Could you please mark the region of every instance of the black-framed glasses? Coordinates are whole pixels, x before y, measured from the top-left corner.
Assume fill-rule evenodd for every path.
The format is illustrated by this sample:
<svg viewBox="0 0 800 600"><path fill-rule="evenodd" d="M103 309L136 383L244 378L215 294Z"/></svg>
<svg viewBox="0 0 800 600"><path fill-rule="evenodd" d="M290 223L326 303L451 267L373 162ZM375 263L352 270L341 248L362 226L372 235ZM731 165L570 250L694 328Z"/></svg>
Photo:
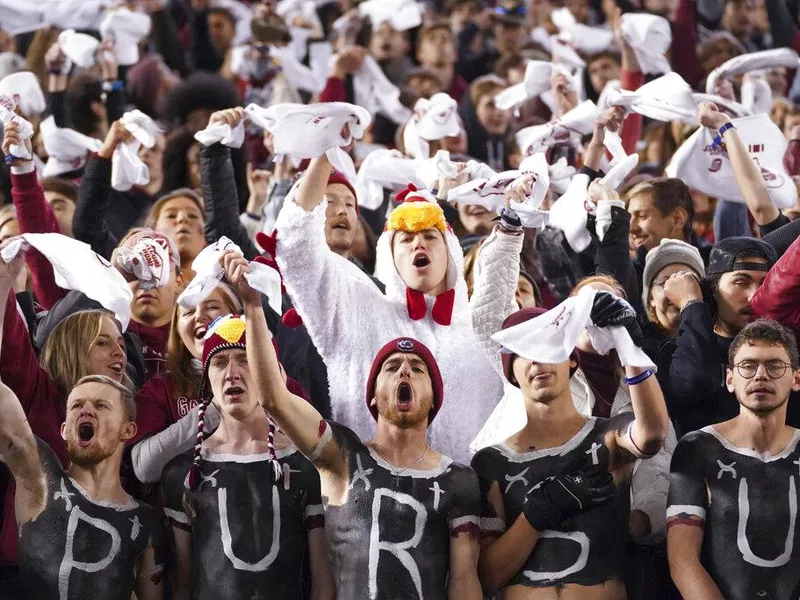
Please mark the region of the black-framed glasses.
<svg viewBox="0 0 800 600"><path fill-rule="evenodd" d="M780 379L792 365L778 359L762 362L751 360L743 360L733 366L742 378L748 379L752 379L757 373L759 366L764 365L769 379Z"/></svg>

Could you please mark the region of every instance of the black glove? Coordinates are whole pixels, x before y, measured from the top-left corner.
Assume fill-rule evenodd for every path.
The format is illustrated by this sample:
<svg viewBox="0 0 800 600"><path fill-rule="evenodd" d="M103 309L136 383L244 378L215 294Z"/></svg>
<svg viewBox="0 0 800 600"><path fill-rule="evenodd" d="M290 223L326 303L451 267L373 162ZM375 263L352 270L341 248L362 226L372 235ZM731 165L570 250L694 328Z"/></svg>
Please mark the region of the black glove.
<svg viewBox="0 0 800 600"><path fill-rule="evenodd" d="M629 328L637 326L637 316L635 311L631 305L625 300L606 292L598 292L595 297L590 315L592 321L596 327L619 326Z"/></svg>
<svg viewBox="0 0 800 600"><path fill-rule="evenodd" d="M557 527L564 520L578 513L591 510L606 504L613 499L615 491L613 479L606 469L599 465L594 465L586 469L562 473L546 481L528 493L523 509L524 516L534 528L540 532Z"/></svg>

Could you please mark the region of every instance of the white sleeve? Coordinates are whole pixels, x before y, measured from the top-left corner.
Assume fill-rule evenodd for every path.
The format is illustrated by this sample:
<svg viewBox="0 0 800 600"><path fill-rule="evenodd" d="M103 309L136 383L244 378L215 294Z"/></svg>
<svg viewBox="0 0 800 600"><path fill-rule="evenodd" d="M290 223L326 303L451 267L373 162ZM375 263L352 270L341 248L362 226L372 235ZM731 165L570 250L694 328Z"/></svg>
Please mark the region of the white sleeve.
<svg viewBox="0 0 800 600"><path fill-rule="evenodd" d="M520 253L522 249L524 235L512 235L501 231L497 226L480 248L473 275L473 292L470 301L473 329L481 348L496 371L502 375L502 365L499 352L500 346L489 338L500 330L504 319L518 309L515 298L520 270Z"/></svg>
<svg viewBox="0 0 800 600"><path fill-rule="evenodd" d="M144 483L152 483L160 481L163 470L167 463L175 457L192 449L197 438L198 412L200 407L196 406L178 421L164 430L141 441L132 448L131 455L134 472L138 480ZM219 413L212 403L208 407L205 413L205 431L210 432L216 429L219 423Z"/></svg>
<svg viewBox="0 0 800 600"><path fill-rule="evenodd" d="M641 543L647 545L659 543L665 539L666 531L666 520L667 498L669 490L670 464L673 451L677 441L674 430L670 424L670 430L664 446L657 454L648 459L640 459L636 463L631 482L631 493L632 497L631 510L640 510L649 516L651 532Z"/></svg>
<svg viewBox="0 0 800 600"><path fill-rule="evenodd" d="M309 212L294 202L290 194L286 199L276 222L277 238L276 258L283 278L284 285L314 344L323 358L343 351L345 342L356 337L367 340L381 319L377 312L384 303L381 292L368 276L354 264L330 250L325 239L325 201Z"/></svg>

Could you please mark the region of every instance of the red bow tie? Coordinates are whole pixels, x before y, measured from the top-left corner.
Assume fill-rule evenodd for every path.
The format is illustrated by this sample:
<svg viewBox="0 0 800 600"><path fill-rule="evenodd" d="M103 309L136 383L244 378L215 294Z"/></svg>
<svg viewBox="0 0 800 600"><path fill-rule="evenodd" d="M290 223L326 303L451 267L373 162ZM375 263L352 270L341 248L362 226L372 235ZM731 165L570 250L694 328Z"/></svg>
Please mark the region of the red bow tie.
<svg viewBox="0 0 800 600"><path fill-rule="evenodd" d="M450 326L452 319L452 314L454 305L455 289L453 288L437 296L431 314L433 320L438 324L444 326ZM421 320L427 315L427 307L425 295L421 292L406 288L407 309L409 316L412 320Z"/></svg>

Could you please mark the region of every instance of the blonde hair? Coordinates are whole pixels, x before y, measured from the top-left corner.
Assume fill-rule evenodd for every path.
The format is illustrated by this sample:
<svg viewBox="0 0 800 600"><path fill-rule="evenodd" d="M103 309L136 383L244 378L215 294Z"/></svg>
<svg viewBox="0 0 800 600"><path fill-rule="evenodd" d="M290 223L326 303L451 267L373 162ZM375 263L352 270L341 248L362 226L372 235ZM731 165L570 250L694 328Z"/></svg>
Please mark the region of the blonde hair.
<svg viewBox="0 0 800 600"><path fill-rule="evenodd" d="M484 236L477 241L474 245L467 253L464 258L464 275L467 287L468 294L468 298L471 298L474 286L474 274L478 256L480 249L488 236Z"/></svg>
<svg viewBox="0 0 800 600"><path fill-rule="evenodd" d="M609 275L598 274L596 275L590 275L583 278L578 282L570 293L570 297L576 296L581 289L594 283L607 285L612 288L619 297L627 300L627 295L623 287L616 279Z"/></svg>
<svg viewBox="0 0 800 600"><path fill-rule="evenodd" d="M202 375L192 368L192 362L193 356L181 338L178 329L178 324L182 307L176 303L170 325L166 359L167 370L170 374L172 382L171 394L175 397L183 396L189 398L198 392L202 379ZM222 294L223 302L232 314L242 311L241 307L236 304L232 295L233 291Z"/></svg>
<svg viewBox="0 0 800 600"><path fill-rule="evenodd" d="M88 356L92 346L100 335L103 319L110 319L118 329L113 313L103 309L92 309L78 312L70 315L57 324L43 346L40 361L40 365L54 383L67 392L73 389L79 380L91 375ZM123 385L132 389L132 383L124 373Z"/></svg>

